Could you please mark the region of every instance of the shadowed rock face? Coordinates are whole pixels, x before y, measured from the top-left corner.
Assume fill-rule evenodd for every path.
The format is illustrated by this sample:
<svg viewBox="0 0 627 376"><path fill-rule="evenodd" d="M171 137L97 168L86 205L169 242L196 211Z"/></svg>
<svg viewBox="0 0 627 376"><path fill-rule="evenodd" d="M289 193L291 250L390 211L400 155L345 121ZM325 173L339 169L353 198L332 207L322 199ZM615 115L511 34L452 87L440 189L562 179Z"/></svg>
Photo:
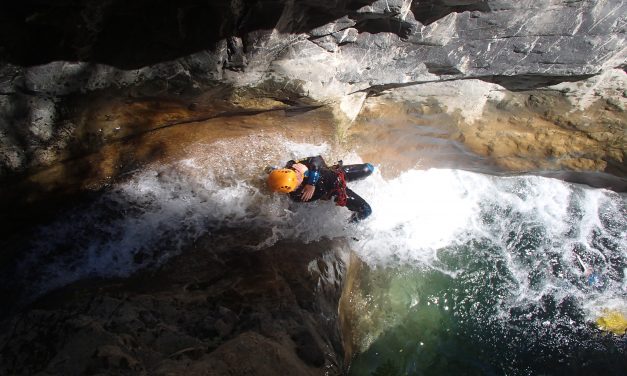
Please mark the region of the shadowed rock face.
<svg viewBox="0 0 627 376"><path fill-rule="evenodd" d="M17 171L43 163L58 149L66 148L65 142L53 142L71 131L58 126L60 96L113 86L133 86L154 80L165 81L171 88L202 87L211 84L257 85L268 81L297 83L294 94L341 102L357 93L370 94L425 82L459 80L477 78L514 90L522 90L585 78L605 70L625 66L624 27L627 6L621 1L557 1L454 0L254 1L149 1L129 2L111 1L42 1L4 2L0 14L0 55L4 65L0 66L1 118L2 169ZM349 100L356 109L341 108L353 118L364 99Z"/></svg>
<svg viewBox="0 0 627 376"><path fill-rule="evenodd" d="M338 255L322 257L329 252L330 243L317 243L306 246L285 244L257 252L230 249L224 252L215 252L216 246L202 241L195 250L191 250L158 271L144 273L127 280L82 282L53 293L10 321L3 322L0 339L0 374L34 374L39 372L68 375L87 374L161 375L184 374L317 375L341 373L343 352L336 317L344 265Z"/></svg>
<svg viewBox="0 0 627 376"><path fill-rule="evenodd" d="M291 97L305 96L328 103L339 103L339 108L351 121L357 115L366 96L431 82L456 82L476 78L518 91L586 78L616 68L624 69L626 58L624 46L627 4L619 0L601 1L411 0L367 0L291 1L235 0L207 1L189 0L174 3L169 1L29 1L4 2L0 11L0 144L0 175L47 164L65 150L74 131L60 123L64 96L111 87L134 87L150 82L160 82L168 92L180 93L190 88L203 89L208 85L263 86L269 83L290 84L293 89ZM447 101L447 93L434 91L432 96L435 101Z"/></svg>
<svg viewBox="0 0 627 376"><path fill-rule="evenodd" d="M512 171L542 168L548 160L558 168L589 168L624 175L625 77L625 42L626 3L620 0L592 1L522 0L238 0L132 1L26 0L0 4L0 181L67 159L77 158L77 176L132 170L140 158L130 158L127 148L149 160L158 159L167 147L138 140L114 151L121 156L118 164L97 168L99 161L83 161L78 157L134 130L150 132L162 126L200 116L206 120L234 109L253 113L305 98L331 103L358 125L360 112L363 118L376 117L366 100L379 96L410 109L441 110L469 120L458 128L457 140L473 151ZM200 250L185 252L174 264L129 281L87 283L65 289L2 325L0 373L45 372L64 374L95 373L112 368L128 374L202 373L206 371L269 374L314 374L341 369L341 346L335 322L339 285L323 283L322 295L316 295L319 278L343 274L341 262L325 266L319 261L324 245L317 244L311 249L296 251L286 258L282 247L254 254L239 251L210 258ZM86 92L126 99L122 108L131 108L128 122L118 123L121 112L73 112L70 106ZM208 103L234 96L219 94L235 87L259 89L269 106L218 103L211 112L186 99L208 91ZM572 109L551 96L526 92L509 99L505 92L542 88L560 83L565 86L549 89L577 103L577 112L565 116L555 109ZM599 125L584 116L590 101L604 119ZM53 184L38 184L30 189L46 199ZM499 111L475 124L470 120L482 116L486 103ZM168 106L152 119L142 106ZM43 170L44 182L57 183L55 171ZM601 88L610 85L614 95L608 99ZM313 272L306 266L313 260L320 272ZM102 187L102 179L84 190ZM41 214L40 206L24 212ZM334 321L329 327L322 314ZM583 155L571 158L573 150ZM21 190L11 194L26 197Z"/></svg>
<svg viewBox="0 0 627 376"><path fill-rule="evenodd" d="M418 21L425 25L428 25L446 16L451 13L460 13L466 11L471 11L489 12L490 10L489 1L485 0L451 0L447 1L431 0L424 1L419 1L412 3L411 9L417 21Z"/></svg>
<svg viewBox="0 0 627 376"><path fill-rule="evenodd" d="M2 4L2 36L0 40L5 60L19 66L37 65L61 60L108 64L124 69L133 69L179 58L201 51L216 51L221 40L227 39L228 53L241 53L242 46L233 39L246 40L250 34L272 30L278 26L283 26L282 32L291 33L306 32L343 16L350 10L370 3L366 1L331 1L327 2L299 1L294 4L290 1L246 0L237 1L227 0L210 1L188 0L175 2L167 1L136 1L131 3L117 0L101 1L79 0L61 1L28 1ZM292 15L285 25L279 25L279 21L284 13Z"/></svg>
<svg viewBox="0 0 627 376"><path fill-rule="evenodd" d="M31 66L57 61L68 61L111 65L123 69L136 69L177 59L183 70L198 79L206 75L222 77L223 69L268 74L268 68L275 65L295 64L294 59L316 61L333 58L335 68L331 76L344 84L366 84L403 83L441 76L474 77L533 75L538 76L576 76L594 74L605 68L624 66L625 54L623 50L626 5L620 1L580 1L430 0L416 1L404 0L302 1L225 0L208 2L193 0L179 2L157 1L124 2L120 1L28 1L2 4L2 60L17 66ZM293 79L318 79L318 74L288 71L279 73ZM121 79L109 77L109 85Z"/></svg>

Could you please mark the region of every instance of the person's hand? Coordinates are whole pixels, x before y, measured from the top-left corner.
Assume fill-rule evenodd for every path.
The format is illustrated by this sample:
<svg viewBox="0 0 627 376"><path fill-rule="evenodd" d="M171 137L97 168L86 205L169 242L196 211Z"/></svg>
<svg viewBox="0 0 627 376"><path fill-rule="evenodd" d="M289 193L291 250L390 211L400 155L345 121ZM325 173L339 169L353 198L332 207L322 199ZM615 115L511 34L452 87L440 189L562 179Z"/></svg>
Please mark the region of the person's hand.
<svg viewBox="0 0 627 376"><path fill-rule="evenodd" d="M312 197L314 193L315 189L315 187L314 185L306 184L303 188L303 190L301 196L301 200L307 202L305 201L309 201Z"/></svg>

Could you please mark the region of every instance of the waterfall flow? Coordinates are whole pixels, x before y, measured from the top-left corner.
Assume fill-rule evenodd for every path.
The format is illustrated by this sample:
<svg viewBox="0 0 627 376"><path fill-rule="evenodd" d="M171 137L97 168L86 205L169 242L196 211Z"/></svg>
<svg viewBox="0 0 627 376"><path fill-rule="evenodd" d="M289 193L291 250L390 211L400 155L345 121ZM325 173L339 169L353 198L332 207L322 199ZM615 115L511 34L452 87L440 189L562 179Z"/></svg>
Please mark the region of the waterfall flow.
<svg viewBox="0 0 627 376"><path fill-rule="evenodd" d="M309 155L331 153L329 146L297 143L281 139L282 152L262 158L252 158L278 140L268 138L245 144L242 140L220 141L195 157L167 164L151 165L120 180L95 199L68 210L48 224L39 227L23 250L24 256L8 275L7 284L23 290L27 300L84 278L128 276L137 271L159 265L194 245L200 239L219 239L212 244L225 250L235 247L257 251L282 240L308 243L322 239L347 239L356 255L368 266L351 298L355 322L351 325L357 352L350 371L356 375L388 370L421 374L451 373L466 370L486 374L525 374L588 365L613 373L617 365L625 364L625 339L600 332L593 322L606 311L617 311L627 315L627 202L624 194L536 176L495 176L453 169L410 169L393 178L384 179L379 168L371 177L348 185L370 203L374 215L362 223L348 224L349 212L327 201L299 204L265 190L263 166ZM346 163L362 162L358 154L338 155ZM247 144L245 151L234 146Z"/></svg>

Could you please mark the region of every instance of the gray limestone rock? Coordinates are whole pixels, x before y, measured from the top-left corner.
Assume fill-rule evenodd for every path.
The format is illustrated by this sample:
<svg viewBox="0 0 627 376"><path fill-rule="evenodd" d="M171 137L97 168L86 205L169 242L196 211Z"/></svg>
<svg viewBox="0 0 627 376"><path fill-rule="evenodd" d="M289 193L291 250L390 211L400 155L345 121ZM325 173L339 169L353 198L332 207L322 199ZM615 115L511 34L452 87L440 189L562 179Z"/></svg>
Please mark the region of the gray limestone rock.
<svg viewBox="0 0 627 376"><path fill-rule="evenodd" d="M64 145L55 135L59 133L54 107L59 97L111 87L131 87L154 81L164 82L171 92L187 87L198 88L216 84L254 86L271 81L299 83L301 95L328 102L343 102L354 92L375 92L427 82L478 79L498 84L512 90L522 90L587 78L614 69L626 68L625 32L627 3L620 0L559 1L555 0L332 0L324 1L302 0L265 1L223 0L211 3L189 0L179 4L163 1L141 1L131 4L116 0L105 1L86 1L79 6L49 1L26 1L21 5L3 5L3 35L0 39L0 92L4 103L0 109L1 172L17 171L54 160L54 155L38 158L20 135L30 132L40 137L35 149L52 150L52 145Z"/></svg>
<svg viewBox="0 0 627 376"><path fill-rule="evenodd" d="M78 56L78 51L44 51L30 59L12 39L3 42L5 59L16 72L2 72L2 90L8 92L20 84L33 91L58 95L110 85L132 85L144 80L169 78L173 75L185 75L193 82L225 79L224 70L233 70L240 73L226 78L246 83L277 72L267 71L274 65L289 64L294 46L305 42L323 47L314 54L309 49L306 57L314 61L331 59L339 61L333 77L341 82L363 82L371 85L401 83L444 77L458 78L526 75L549 76L575 76L596 74L608 68L624 66L626 55L624 46L627 4L619 0L590 1L432 0L322 1L284 1L278 2L222 1L220 7L202 7L199 2L178 6L177 17L165 15L168 7L159 2L149 8L127 8L128 13L148 12L149 21L160 16L178 28L158 37L176 39L177 49L166 49L142 45L142 38L150 37L143 33L125 35L126 40L104 41L109 25L104 15L120 4L114 0L104 3L88 2L79 26L67 32L79 34L79 27L88 26L93 37L76 41L81 51L90 50L92 55ZM191 34L201 22L188 15L193 11L221 13L222 24L206 31L204 45L195 46L190 39L204 37ZM138 47L132 56L118 55L114 43ZM38 26L36 17L25 25L16 21L26 34ZM314 80L313 75L293 76L293 71L280 72L291 79ZM32 65L30 61L36 58L50 63ZM262 22L252 16L269 16ZM168 54L177 53L173 59L168 59ZM6 84L10 74L13 84Z"/></svg>
<svg viewBox="0 0 627 376"><path fill-rule="evenodd" d="M341 250L333 251L333 242L327 241L296 247L292 244L278 245L255 252L232 249L206 257L212 251L209 244L183 253L181 258L159 269L158 274L150 273L123 280L98 280L66 287L41 300L38 308L25 309L12 318L0 317L0 325L6 329L0 332L0 373L4 375L31 374L80 375L84 374L161 375L183 374L318 375L340 375L342 367L342 347L337 315L345 267ZM314 270L309 269L310 264L320 265Z"/></svg>

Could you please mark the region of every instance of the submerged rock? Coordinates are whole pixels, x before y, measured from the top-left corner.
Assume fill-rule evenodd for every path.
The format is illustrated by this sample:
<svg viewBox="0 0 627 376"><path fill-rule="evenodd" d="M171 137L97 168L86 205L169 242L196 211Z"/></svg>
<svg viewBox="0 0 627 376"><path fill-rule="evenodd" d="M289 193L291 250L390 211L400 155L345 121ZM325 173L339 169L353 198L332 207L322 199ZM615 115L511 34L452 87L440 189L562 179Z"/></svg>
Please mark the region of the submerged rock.
<svg viewBox="0 0 627 376"><path fill-rule="evenodd" d="M624 335L627 331L627 319L624 314L618 311L614 310L605 310L600 317L596 320L596 324L598 325L601 330L607 331L617 335Z"/></svg>

